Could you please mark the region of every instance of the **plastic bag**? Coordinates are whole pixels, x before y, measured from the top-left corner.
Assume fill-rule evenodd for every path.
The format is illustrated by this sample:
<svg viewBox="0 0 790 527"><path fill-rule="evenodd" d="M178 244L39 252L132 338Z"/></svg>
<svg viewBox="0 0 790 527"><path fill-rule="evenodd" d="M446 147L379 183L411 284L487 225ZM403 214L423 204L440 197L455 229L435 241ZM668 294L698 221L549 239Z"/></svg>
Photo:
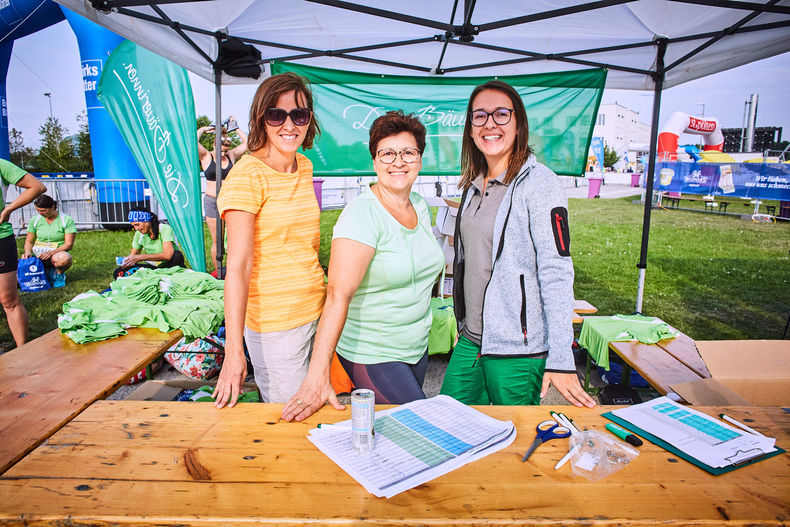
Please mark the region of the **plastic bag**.
<svg viewBox="0 0 790 527"><path fill-rule="evenodd" d="M17 277L21 292L36 292L50 289L51 285L47 280L44 266L41 260L37 256L18 260Z"/></svg>
<svg viewBox="0 0 790 527"><path fill-rule="evenodd" d="M574 450L570 458L571 467L574 473L582 476L591 481L597 481L624 468L629 462L639 455L639 451L627 444L614 438L610 435L594 430L587 430L569 437L570 450Z"/></svg>

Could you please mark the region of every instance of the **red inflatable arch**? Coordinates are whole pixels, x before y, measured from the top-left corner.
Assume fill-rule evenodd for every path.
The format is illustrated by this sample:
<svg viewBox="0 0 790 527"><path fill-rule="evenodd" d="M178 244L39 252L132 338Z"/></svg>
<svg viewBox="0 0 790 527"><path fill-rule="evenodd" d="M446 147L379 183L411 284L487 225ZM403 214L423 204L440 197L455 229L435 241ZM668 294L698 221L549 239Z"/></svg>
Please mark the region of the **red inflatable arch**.
<svg viewBox="0 0 790 527"><path fill-rule="evenodd" d="M678 138L681 133L702 135L705 143L704 150L723 151L724 138L717 119L691 116L680 111L673 113L662 129L658 137L657 153L660 160L673 161L677 160Z"/></svg>

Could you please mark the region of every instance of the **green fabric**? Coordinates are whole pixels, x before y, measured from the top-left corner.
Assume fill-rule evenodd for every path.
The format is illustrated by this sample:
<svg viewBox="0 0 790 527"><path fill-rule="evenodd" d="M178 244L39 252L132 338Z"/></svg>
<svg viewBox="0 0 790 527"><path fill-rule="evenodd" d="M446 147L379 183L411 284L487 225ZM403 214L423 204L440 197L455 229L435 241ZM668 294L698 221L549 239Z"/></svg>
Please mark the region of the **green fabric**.
<svg viewBox="0 0 790 527"><path fill-rule="evenodd" d="M31 221L27 228L28 232L36 233L36 242L52 242L56 243L58 248L65 244L65 234L69 233L73 234L77 232L74 220L69 216L60 212L57 217L50 224L44 217L39 214Z"/></svg>
<svg viewBox="0 0 790 527"><path fill-rule="evenodd" d="M658 318L639 315L616 315L612 316L585 317L580 335L577 342L587 350L597 365L609 370L609 351L608 347L610 342L638 340L643 343L651 344L667 338L672 338L680 334Z"/></svg>
<svg viewBox="0 0 790 527"><path fill-rule="evenodd" d="M181 329L187 339L195 340L217 330L224 318L223 293L224 282L217 280L209 274L176 268L154 269L141 268L129 277L118 278L113 284L110 291L101 295L93 291L78 296L63 305L63 313L58 318L59 330L77 343L111 338L119 326L152 327L164 332Z"/></svg>
<svg viewBox="0 0 790 527"><path fill-rule="evenodd" d="M546 359L541 358L491 356L479 355L481 347L461 335L448 365L440 392L468 405L540 405L540 395Z"/></svg>
<svg viewBox="0 0 790 527"><path fill-rule="evenodd" d="M155 241L149 235L145 235L136 230L132 242L132 247L136 249L141 249L141 254L155 254L163 252L163 242L174 242L175 239L173 230L168 224L159 224L159 235Z"/></svg>
<svg viewBox="0 0 790 527"><path fill-rule="evenodd" d="M201 387L194 391L190 398L191 401L198 402L210 402L212 403L216 400L211 397L211 395L214 391L214 387L207 385ZM241 393L238 398L238 403L253 403L260 402L259 393L256 391Z"/></svg>
<svg viewBox="0 0 790 527"><path fill-rule="evenodd" d="M460 170L460 150L468 97L474 87L492 79L491 77L400 76L357 73L313 67L292 63L272 62L271 74L291 71L310 79L315 101L315 112L320 120L322 135L316 138L315 148L304 152L313 162L315 176L372 175L372 165L367 154L368 131L373 120L387 111L400 109L418 115L427 129L427 146L422 158L421 175L457 175ZM529 143L533 150L540 153L541 161L559 175L583 175L598 109L606 80L606 69L585 69L573 71L529 75L497 77L516 88L526 104L530 128Z"/></svg>
<svg viewBox="0 0 790 527"><path fill-rule="evenodd" d="M122 41L106 60L97 89L97 96L105 106L146 178L157 201L164 210L177 235L186 258L196 271L206 271L199 160L195 132L197 128L192 90L187 71L164 58L130 41Z"/></svg>
<svg viewBox="0 0 790 527"><path fill-rule="evenodd" d="M457 324L454 314L452 298L431 298L430 302L432 317L432 322L428 342L428 351L429 355L440 354L447 353L452 350L457 336Z"/></svg>
<svg viewBox="0 0 790 527"><path fill-rule="evenodd" d="M422 197L412 191L410 200L418 215L418 225L413 229L406 229L387 212L369 188L365 186L362 193L343 210L334 228L333 239L342 238L354 240L374 248L375 252L366 272L350 303L345 324L336 351L347 360L360 364L373 364L394 361L416 364L425 353L431 326L430 296L433 285L444 267L444 255L431 230L430 210Z"/></svg>
<svg viewBox="0 0 790 527"><path fill-rule="evenodd" d="M25 176L27 172L8 161L4 159L0 159L0 179L4 185L15 184ZM14 234L12 224L7 221L0 224L0 239ZM5 208L4 193L0 191L0 211Z"/></svg>

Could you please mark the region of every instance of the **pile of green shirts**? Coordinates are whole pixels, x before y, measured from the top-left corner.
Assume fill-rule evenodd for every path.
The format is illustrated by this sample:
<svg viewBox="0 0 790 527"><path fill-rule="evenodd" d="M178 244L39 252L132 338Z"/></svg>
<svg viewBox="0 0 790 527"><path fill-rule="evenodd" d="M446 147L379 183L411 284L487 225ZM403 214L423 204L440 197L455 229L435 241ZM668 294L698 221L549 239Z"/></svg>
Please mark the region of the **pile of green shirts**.
<svg viewBox="0 0 790 527"><path fill-rule="evenodd" d="M180 329L188 340L204 337L218 329L224 318L224 282L205 273L174 267L163 269L141 268L132 275L116 279L111 285L111 289L103 294L92 291L79 295L63 305L63 313L58 318L58 328L76 343L83 343L103 340L126 334L125 327L152 327L164 332Z"/></svg>
<svg viewBox="0 0 790 527"><path fill-rule="evenodd" d="M611 316L584 317L584 321L578 341L579 345L587 349L591 357L597 365L609 371L608 347L610 342L629 341L637 341L648 344L652 344L664 339L673 338L680 333L658 318L639 315L615 315Z"/></svg>

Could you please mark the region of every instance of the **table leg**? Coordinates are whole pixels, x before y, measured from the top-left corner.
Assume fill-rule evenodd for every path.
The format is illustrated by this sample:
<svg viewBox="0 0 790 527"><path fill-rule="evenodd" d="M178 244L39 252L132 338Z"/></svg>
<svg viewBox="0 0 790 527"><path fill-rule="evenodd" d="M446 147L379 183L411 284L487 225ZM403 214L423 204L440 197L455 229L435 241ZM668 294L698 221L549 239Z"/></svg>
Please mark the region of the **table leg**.
<svg viewBox="0 0 790 527"><path fill-rule="evenodd" d="M629 364L623 362L622 366L621 383L626 386L630 386L630 380L631 368Z"/></svg>
<svg viewBox="0 0 790 527"><path fill-rule="evenodd" d="M589 386L591 367L591 358L588 350L586 356L585 376L584 385L584 390L587 391L589 390Z"/></svg>

